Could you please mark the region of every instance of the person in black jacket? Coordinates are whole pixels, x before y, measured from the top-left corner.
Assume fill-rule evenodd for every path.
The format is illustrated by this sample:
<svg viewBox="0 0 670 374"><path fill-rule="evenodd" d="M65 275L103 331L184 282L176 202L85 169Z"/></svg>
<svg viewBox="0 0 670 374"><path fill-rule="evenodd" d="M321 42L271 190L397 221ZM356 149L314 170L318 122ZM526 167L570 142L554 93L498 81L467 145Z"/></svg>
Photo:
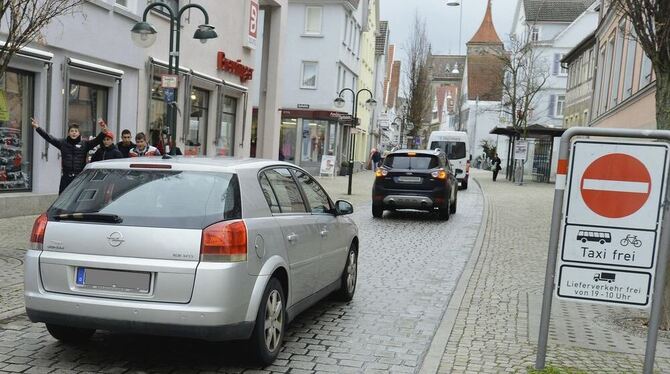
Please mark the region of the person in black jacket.
<svg viewBox="0 0 670 374"><path fill-rule="evenodd" d="M122 154L124 158L129 158L129 151L137 146L132 142L132 138L131 131L127 129L124 129L121 134L121 141L117 143L117 148Z"/></svg>
<svg viewBox="0 0 670 374"><path fill-rule="evenodd" d="M91 162L113 159L123 158L123 155L120 151L114 144L114 137L111 132L107 132L100 147L93 155L91 159Z"/></svg>
<svg viewBox="0 0 670 374"><path fill-rule="evenodd" d="M62 174L59 189L59 194L62 193L65 189L84 168L86 163L86 158L89 151L98 145L102 143L104 137L107 130L107 126L105 122L101 120L98 122L102 130L95 139L89 141L81 139L78 125L73 123L68 126L68 136L63 139L56 138L49 134L41 128L36 120L31 118L32 126L41 137L61 151L61 156Z"/></svg>

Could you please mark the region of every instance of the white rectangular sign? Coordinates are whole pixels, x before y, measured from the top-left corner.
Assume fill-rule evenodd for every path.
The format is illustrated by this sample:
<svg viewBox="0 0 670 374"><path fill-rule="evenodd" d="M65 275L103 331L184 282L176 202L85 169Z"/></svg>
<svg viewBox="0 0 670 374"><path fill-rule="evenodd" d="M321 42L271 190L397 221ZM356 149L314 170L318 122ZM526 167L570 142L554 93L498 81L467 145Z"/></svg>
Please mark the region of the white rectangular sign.
<svg viewBox="0 0 670 374"><path fill-rule="evenodd" d="M635 306L647 306L649 302L652 275L646 272L633 272L607 268L572 266L565 265L560 267L558 290L559 297L576 299L599 302L605 302L619 304L627 304Z"/></svg>
<svg viewBox="0 0 670 374"><path fill-rule="evenodd" d="M561 252L557 264L558 281L556 289L556 297L592 302L623 304L644 308L648 306L653 284L661 225L661 198L665 196L670 149L667 143L578 140L573 142L568 167L568 173L560 241Z"/></svg>
<svg viewBox="0 0 670 374"><path fill-rule="evenodd" d="M528 146L528 142L523 140L518 140L514 145L514 159L517 160L526 160L527 156Z"/></svg>
<svg viewBox="0 0 670 374"><path fill-rule="evenodd" d="M336 157L332 155L324 155L323 157L322 155L322 160L320 166L320 174L330 175L334 175Z"/></svg>

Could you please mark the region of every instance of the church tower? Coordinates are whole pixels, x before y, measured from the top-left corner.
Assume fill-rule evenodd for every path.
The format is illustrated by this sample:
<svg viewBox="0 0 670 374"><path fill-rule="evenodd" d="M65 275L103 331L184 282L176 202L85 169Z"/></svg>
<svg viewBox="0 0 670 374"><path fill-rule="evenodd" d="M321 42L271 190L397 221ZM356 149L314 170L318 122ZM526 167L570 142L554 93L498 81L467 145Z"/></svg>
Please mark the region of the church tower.
<svg viewBox="0 0 670 374"><path fill-rule="evenodd" d="M495 101L500 101L502 98L502 83L504 72L504 65L500 58L504 50L504 46L495 29L492 18L491 4L491 0L489 0L484 18L479 28L470 41L466 42L467 50L467 76L468 100Z"/></svg>

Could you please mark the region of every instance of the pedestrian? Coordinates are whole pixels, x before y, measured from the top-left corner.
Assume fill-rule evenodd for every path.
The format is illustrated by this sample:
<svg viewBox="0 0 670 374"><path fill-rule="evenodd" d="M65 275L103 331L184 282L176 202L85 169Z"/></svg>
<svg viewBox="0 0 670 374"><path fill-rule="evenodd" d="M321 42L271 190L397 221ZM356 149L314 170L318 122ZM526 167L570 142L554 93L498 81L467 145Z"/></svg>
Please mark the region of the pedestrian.
<svg viewBox="0 0 670 374"><path fill-rule="evenodd" d="M502 169L501 166L501 159L499 158L497 153L496 153L493 158L492 160L493 170L492 168L493 174L493 181L495 182L497 178L498 172Z"/></svg>
<svg viewBox="0 0 670 374"><path fill-rule="evenodd" d="M152 146L147 143L145 134L142 132L136 134L135 138L136 146L129 151L129 156L132 157L156 156L160 156L161 154L156 147Z"/></svg>
<svg viewBox="0 0 670 374"><path fill-rule="evenodd" d="M107 124L100 118L98 122L101 128L101 132L92 140L82 140L78 125L72 122L68 127L68 136L63 139L55 138L40 127L38 122L33 118L31 118L31 124L38 134L55 147L61 151L61 161L62 173L59 188L59 194L63 192L65 189L85 167L87 155L90 150L101 144L107 131Z"/></svg>
<svg viewBox="0 0 670 374"><path fill-rule="evenodd" d="M371 156L372 164L372 170L376 170L379 167L381 159L381 155L379 151L375 148L373 148L373 151Z"/></svg>
<svg viewBox="0 0 670 374"><path fill-rule="evenodd" d="M93 155L91 159L91 162L101 161L105 160L123 158L123 155L114 143L114 137L111 132L107 132L104 137L102 145L99 148Z"/></svg>
<svg viewBox="0 0 670 374"><path fill-rule="evenodd" d="M131 131L127 129L123 129L121 136L121 141L117 143L117 147L120 152L124 158L128 158L130 150L137 146L132 142L132 138Z"/></svg>

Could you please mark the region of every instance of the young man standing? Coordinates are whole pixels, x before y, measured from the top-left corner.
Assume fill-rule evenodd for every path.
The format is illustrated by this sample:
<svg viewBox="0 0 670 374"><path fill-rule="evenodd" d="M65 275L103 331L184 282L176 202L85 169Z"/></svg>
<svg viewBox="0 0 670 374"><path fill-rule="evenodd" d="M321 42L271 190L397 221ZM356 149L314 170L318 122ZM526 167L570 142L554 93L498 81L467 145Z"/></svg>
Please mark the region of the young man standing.
<svg viewBox="0 0 670 374"><path fill-rule="evenodd" d="M121 137L122 137L121 141L117 143L117 147L120 152L124 158L128 158L130 150L136 146L132 141L131 131L125 128L122 132Z"/></svg>
<svg viewBox="0 0 670 374"><path fill-rule="evenodd" d="M91 162L101 161L105 160L123 158L122 154L117 148L114 144L114 138L112 132L106 133L101 146L94 154L91 159Z"/></svg>
<svg viewBox="0 0 670 374"><path fill-rule="evenodd" d="M101 118L98 122L101 128L101 132L92 140L82 140L78 125L73 123L68 126L68 136L63 139L56 138L49 134L41 128L35 119L31 119L32 125L36 132L48 142L61 151L61 156L62 174L59 187L59 194L62 193L65 189L85 167L87 155L90 150L101 144L107 131L107 125Z"/></svg>
<svg viewBox="0 0 670 374"><path fill-rule="evenodd" d="M145 134L141 132L137 133L135 137L136 145L134 148L129 151L129 156L132 157L155 156L159 156L161 155L157 148L152 146L147 143Z"/></svg>

